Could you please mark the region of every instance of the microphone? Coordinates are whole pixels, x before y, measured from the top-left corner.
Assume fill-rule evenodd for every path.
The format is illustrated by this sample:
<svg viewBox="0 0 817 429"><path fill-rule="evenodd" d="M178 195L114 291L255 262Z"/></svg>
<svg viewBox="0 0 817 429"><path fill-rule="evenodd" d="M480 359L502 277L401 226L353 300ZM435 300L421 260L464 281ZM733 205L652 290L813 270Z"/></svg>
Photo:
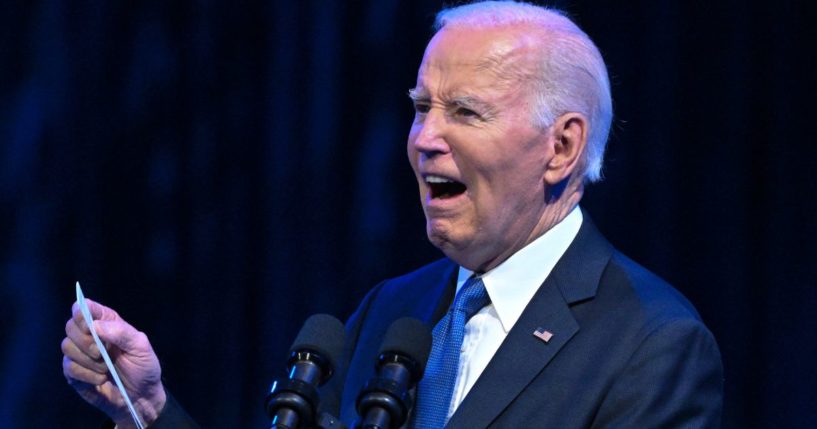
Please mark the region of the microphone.
<svg viewBox="0 0 817 429"><path fill-rule="evenodd" d="M377 376L368 382L358 396L356 406L359 416L363 418L362 423L359 419L356 427L364 429L397 429L405 423L412 404L408 392L422 378L431 347L432 339L430 330L424 323L412 318L401 318L391 324L384 337L376 364Z"/></svg>
<svg viewBox="0 0 817 429"><path fill-rule="evenodd" d="M314 425L316 412L319 400L317 387L325 383L332 376L338 358L342 352L345 341L345 333L343 324L333 316L322 314L316 314L307 319L290 349L290 357L287 363L289 374L288 380L282 383L274 382L265 401L265 410L272 420L272 428L286 429L309 428Z"/></svg>

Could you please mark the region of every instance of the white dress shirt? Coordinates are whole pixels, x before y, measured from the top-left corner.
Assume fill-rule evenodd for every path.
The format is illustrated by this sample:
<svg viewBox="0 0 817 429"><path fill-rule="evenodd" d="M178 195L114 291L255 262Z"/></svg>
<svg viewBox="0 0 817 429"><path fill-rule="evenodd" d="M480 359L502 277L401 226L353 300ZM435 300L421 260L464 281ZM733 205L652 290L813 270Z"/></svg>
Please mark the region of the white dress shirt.
<svg viewBox="0 0 817 429"><path fill-rule="evenodd" d="M566 218L493 269L481 276L492 303L484 307L467 322L461 352L457 377L448 414L449 419L486 367L518 319L529 302L577 235L583 220L581 210L576 206ZM460 266L458 274L457 292L474 272Z"/></svg>

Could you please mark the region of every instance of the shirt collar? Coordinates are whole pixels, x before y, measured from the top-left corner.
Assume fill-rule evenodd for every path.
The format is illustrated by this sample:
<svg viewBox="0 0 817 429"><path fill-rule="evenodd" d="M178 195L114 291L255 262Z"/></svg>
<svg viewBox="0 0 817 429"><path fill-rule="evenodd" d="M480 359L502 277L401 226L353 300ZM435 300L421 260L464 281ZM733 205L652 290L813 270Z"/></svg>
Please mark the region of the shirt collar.
<svg viewBox="0 0 817 429"><path fill-rule="evenodd" d="M527 305L574 239L580 229L583 219L581 209L577 206L564 219L542 235L512 255L498 266L482 275L483 282L505 332L508 333L521 315ZM457 281L457 292L474 272L460 266Z"/></svg>

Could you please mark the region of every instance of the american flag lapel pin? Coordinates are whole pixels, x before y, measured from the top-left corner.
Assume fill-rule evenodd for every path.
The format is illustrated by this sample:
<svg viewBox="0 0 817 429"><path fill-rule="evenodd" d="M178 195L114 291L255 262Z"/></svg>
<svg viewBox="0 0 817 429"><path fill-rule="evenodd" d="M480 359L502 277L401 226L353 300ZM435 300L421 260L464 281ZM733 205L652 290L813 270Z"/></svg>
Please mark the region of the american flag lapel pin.
<svg viewBox="0 0 817 429"><path fill-rule="evenodd" d="M539 327L534 331L533 335L541 340L546 343L550 341L553 336L553 334L549 331L541 327Z"/></svg>

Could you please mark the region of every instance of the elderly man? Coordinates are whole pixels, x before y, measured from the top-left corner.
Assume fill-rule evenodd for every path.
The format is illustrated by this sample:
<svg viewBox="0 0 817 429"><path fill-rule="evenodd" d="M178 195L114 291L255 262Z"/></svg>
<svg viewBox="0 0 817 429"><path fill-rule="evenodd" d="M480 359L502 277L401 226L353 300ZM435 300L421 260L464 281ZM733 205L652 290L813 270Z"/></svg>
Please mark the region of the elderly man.
<svg viewBox="0 0 817 429"><path fill-rule="evenodd" d="M578 206L586 183L598 180L612 112L607 70L595 45L575 24L558 12L522 3L484 2L446 10L437 15L437 31L427 47L411 96L416 112L408 140L408 156L417 179L429 238L448 257L407 275L381 283L369 293L347 325L349 341L343 365L321 398L348 423L356 418L355 397L372 374L372 362L387 325L404 315L419 318L434 326L434 339L425 377L415 391L416 405L406 425L418 428L614 428L718 428L722 396L722 369L717 345L691 305L670 286L613 249ZM114 321L101 323L102 335L133 360L135 369L122 368L132 383L144 419L159 426L190 423L175 403L168 403L159 378L158 365L146 339L104 307L93 304L98 317ZM77 316L69 322L63 347L65 375L88 401L106 410L117 423L127 424L127 414L115 394L97 386L105 381L104 371Z"/></svg>

